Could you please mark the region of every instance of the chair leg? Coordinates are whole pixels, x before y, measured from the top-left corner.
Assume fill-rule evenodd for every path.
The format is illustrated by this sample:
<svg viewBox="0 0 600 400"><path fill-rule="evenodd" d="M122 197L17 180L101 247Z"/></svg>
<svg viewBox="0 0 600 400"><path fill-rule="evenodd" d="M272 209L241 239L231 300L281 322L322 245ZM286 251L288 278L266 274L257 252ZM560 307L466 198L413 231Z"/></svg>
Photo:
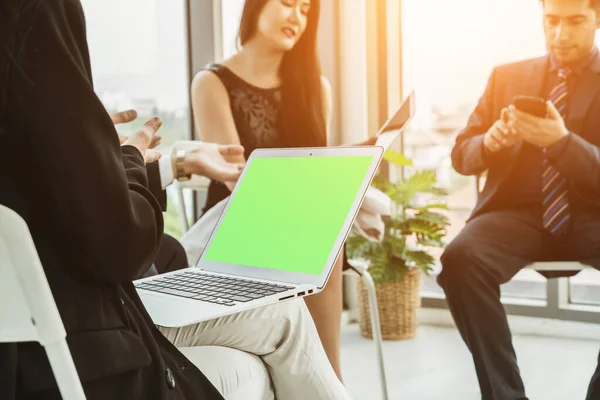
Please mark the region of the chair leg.
<svg viewBox="0 0 600 400"><path fill-rule="evenodd" d="M60 342L44 346L61 395L64 400L85 400L86 398L69 349L65 339Z"/></svg>
<svg viewBox="0 0 600 400"><path fill-rule="evenodd" d="M178 186L177 189L177 194L179 202L179 212L181 223L182 228L182 232L185 233L189 230L189 221L187 216L187 212L186 208L184 195L183 190L184 189Z"/></svg>
<svg viewBox="0 0 600 400"><path fill-rule="evenodd" d="M376 348L378 360L380 376L380 380L383 397L384 400L388 400L388 391L384 363L382 347L382 337L376 292L374 281L368 271L364 269L361 273L362 278L366 286L368 293L371 319L373 338Z"/></svg>

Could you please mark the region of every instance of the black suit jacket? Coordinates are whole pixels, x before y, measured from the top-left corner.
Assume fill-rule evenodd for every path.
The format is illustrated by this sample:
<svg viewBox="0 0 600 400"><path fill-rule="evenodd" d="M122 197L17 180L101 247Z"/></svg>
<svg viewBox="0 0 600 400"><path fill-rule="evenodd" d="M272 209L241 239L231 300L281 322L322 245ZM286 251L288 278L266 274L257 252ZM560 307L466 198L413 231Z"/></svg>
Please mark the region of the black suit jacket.
<svg viewBox="0 0 600 400"><path fill-rule="evenodd" d="M149 190L147 174L142 156L134 147L121 147L110 119L93 90L83 13L78 0L25 0L19 16L17 31L24 34L21 72L13 69L11 79L3 83L9 94L8 109L0 121L0 203L16 211L28 224L66 330L68 343L88 399L218 399L222 398L200 371L157 331L130 282L145 271L154 260L163 232L161 206ZM0 344L0 399L59 399L56 384L43 348L36 343ZM175 378L175 388L170 388L166 379L167 369Z"/></svg>
<svg viewBox="0 0 600 400"><path fill-rule="evenodd" d="M515 95L526 95L544 97L545 79L549 56L537 58L500 66L494 69L489 79L487 87L471 116L466 127L459 134L452 152L452 160L455 170L464 175L476 175L487 171L487 179L471 218L499 207L498 192L515 165L522 143L515 146L484 157L483 137L486 132L500 117L501 110L512 103ZM600 100L600 57L596 57L590 66L580 78L575 92L570 95L569 111L566 125L572 134L562 154L550 160L561 173L568 178L569 190L585 203L596 208L600 197Z"/></svg>

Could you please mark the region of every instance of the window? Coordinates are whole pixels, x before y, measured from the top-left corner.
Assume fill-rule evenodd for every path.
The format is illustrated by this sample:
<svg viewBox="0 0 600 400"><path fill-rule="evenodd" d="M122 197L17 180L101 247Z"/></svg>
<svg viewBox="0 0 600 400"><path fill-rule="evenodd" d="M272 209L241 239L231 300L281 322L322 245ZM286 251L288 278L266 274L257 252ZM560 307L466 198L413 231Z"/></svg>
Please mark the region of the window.
<svg viewBox="0 0 600 400"><path fill-rule="evenodd" d="M231 57L237 50L237 39L239 26L242 12L245 0L226 0L227 7L222 6L221 10L222 42L222 54L224 59Z"/></svg>
<svg viewBox="0 0 600 400"><path fill-rule="evenodd" d="M188 65L185 0L82 0L86 16L88 38L90 49L95 88L97 94L109 112L133 109L138 110L138 120L130 124L118 127L119 132L126 135L135 131L147 120L156 115L164 121L159 134L163 137L161 148L165 148L178 140L191 138L190 118ZM181 233L176 206L171 203L165 216L165 227L167 232L177 236Z"/></svg>
<svg viewBox="0 0 600 400"><path fill-rule="evenodd" d="M484 90L490 73L495 65L537 56L544 54L544 39L540 16L540 8L536 1L508 0L483 1L479 0L460 0L449 2L434 0L404 0L402 4L403 52L403 73L405 94L413 87L417 94L417 115L406 138L405 151L413 159L417 168L435 170L440 181L450 192L449 200L451 225L447 242L459 233L476 202L476 191L474 179L461 176L454 172L451 166L450 153L458 129L464 127L471 112ZM545 279L533 271L524 270L512 281L503 287L504 296L546 299ZM428 277L424 283L424 291L429 294L440 295L441 289L435 281L435 277Z"/></svg>

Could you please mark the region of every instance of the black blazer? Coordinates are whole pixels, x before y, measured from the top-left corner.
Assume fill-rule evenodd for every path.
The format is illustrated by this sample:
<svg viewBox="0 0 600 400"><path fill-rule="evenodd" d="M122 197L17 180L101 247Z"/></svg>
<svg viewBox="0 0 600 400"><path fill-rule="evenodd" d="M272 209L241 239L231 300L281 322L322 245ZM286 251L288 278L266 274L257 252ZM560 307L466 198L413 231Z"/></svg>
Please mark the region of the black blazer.
<svg viewBox="0 0 600 400"><path fill-rule="evenodd" d="M218 399L222 398L200 371L160 334L151 321L130 281L148 269L155 257L163 231L161 207L148 188L147 172L141 154L131 146L121 147L110 119L93 90L83 12L78 0L26 0L14 3L26 5L20 15L18 31L25 34L20 73L14 70L10 82L4 82L10 94L7 111L0 122L0 203L16 211L28 224L67 332L67 340L88 399ZM0 399L60 399L44 349L36 343L0 344Z"/></svg>
<svg viewBox="0 0 600 400"><path fill-rule="evenodd" d="M498 194L501 186L509 175L516 162L522 143L483 158L483 139L486 132L500 116L501 110L510 104L515 95L527 95L543 97L544 83L549 57L545 56L540 58L532 59L505 65L495 68L490 76L486 90L472 114L466 127L459 134L452 152L452 160L455 170L464 175L476 175L487 171L487 181L470 218L498 207ZM597 56L580 79L576 91L570 95L569 112L566 124L572 134L561 156L551 161L560 172L568 178L571 191L586 204L597 208L600 195L600 99L600 57Z"/></svg>

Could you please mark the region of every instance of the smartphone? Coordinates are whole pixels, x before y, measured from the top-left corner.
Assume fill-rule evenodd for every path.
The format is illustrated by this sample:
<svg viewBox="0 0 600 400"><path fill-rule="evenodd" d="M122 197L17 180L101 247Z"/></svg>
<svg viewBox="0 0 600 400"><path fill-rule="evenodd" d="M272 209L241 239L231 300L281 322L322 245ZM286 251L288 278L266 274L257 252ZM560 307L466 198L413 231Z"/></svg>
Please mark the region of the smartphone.
<svg viewBox="0 0 600 400"><path fill-rule="evenodd" d="M528 96L516 96L513 100L513 105L519 110L533 115L542 118L546 117L547 112L547 108L546 103L544 99L538 97Z"/></svg>

